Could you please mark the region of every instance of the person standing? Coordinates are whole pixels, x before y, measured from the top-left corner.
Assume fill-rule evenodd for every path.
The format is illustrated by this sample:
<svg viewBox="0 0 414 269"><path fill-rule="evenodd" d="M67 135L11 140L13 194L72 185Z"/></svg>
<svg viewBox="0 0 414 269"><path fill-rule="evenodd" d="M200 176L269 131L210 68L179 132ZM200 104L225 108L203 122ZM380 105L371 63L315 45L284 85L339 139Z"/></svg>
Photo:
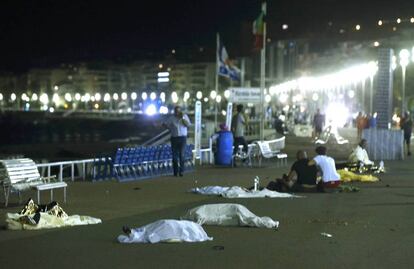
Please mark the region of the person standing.
<svg viewBox="0 0 414 269"><path fill-rule="evenodd" d="M365 121L364 116L362 112L359 112L356 118L357 137L359 141L362 137L362 134L363 130L365 127Z"/></svg>
<svg viewBox="0 0 414 269"><path fill-rule="evenodd" d="M171 143L173 163L173 168L174 176L183 176L185 165L185 152L187 136L188 132L188 128L191 124L190 120L188 116L182 112L180 107L176 106L174 109L174 115L170 117L168 121L162 124L167 128L168 128L171 134Z"/></svg>
<svg viewBox="0 0 414 269"><path fill-rule="evenodd" d="M318 108L316 113L314 116L313 120L314 134L315 138L319 138L322 132L324 123L325 121L324 114L323 116L320 112L320 109Z"/></svg>
<svg viewBox="0 0 414 269"><path fill-rule="evenodd" d="M404 139L407 149L407 155L410 156L411 156L410 146L411 136L412 132L413 124L411 117L408 112L405 112L404 115L403 119L401 121L401 129L403 130L404 134Z"/></svg>
<svg viewBox="0 0 414 269"><path fill-rule="evenodd" d="M246 116L243 112L243 105L239 104L236 108L237 112L236 115L233 116L232 121L232 127L231 129L233 133L234 139L234 147L233 154L236 154L238 151L239 145L243 145L243 151L247 153L248 149L248 146L246 141L244 137L245 129L248 123L247 117Z"/></svg>

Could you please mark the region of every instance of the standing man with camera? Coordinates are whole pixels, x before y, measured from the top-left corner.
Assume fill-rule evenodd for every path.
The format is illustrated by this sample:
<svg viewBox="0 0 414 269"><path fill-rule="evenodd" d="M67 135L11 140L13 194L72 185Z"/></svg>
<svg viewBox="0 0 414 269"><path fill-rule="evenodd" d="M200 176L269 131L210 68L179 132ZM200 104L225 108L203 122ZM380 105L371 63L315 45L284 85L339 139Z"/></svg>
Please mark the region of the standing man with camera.
<svg viewBox="0 0 414 269"><path fill-rule="evenodd" d="M174 176L183 176L185 163L185 152L187 136L188 132L188 128L191 124L190 120L188 116L182 112L180 107L176 106L174 109L174 115L170 117L168 121L162 124L170 130L171 136L171 146L172 150L173 166Z"/></svg>

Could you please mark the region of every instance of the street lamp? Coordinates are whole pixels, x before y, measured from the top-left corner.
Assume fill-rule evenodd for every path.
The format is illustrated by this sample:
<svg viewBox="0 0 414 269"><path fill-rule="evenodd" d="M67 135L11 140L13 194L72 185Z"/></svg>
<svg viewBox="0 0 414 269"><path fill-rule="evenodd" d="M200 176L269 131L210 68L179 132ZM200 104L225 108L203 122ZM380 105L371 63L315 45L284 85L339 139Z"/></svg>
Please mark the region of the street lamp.
<svg viewBox="0 0 414 269"><path fill-rule="evenodd" d="M406 108L405 101L405 82L406 68L409 62L410 52L406 49L402 49L399 54L400 60L400 64L402 68L402 91L401 110L401 115L402 115Z"/></svg>
<svg viewBox="0 0 414 269"><path fill-rule="evenodd" d="M214 100L215 98L216 100L217 92L214 90L210 92L210 98Z"/></svg>

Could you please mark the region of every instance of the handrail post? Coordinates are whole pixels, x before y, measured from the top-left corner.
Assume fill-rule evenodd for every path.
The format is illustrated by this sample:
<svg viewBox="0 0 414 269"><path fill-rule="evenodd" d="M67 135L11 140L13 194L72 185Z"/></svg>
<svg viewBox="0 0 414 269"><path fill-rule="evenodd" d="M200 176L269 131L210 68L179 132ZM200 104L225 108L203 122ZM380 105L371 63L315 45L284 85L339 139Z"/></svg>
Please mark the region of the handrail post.
<svg viewBox="0 0 414 269"><path fill-rule="evenodd" d="M75 171L74 167L74 163L72 163L71 166L71 177L72 183L74 180L74 169Z"/></svg>
<svg viewBox="0 0 414 269"><path fill-rule="evenodd" d="M63 164L60 164L59 179L61 181L63 181Z"/></svg>

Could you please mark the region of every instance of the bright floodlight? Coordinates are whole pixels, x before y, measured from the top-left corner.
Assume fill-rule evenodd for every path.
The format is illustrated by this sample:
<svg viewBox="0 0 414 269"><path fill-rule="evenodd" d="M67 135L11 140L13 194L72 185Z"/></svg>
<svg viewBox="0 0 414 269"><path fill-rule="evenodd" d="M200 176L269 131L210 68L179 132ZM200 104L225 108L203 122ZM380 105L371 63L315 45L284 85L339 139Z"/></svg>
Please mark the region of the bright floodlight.
<svg viewBox="0 0 414 269"><path fill-rule="evenodd" d="M96 101L99 102L101 99L101 94L100 93L96 93L94 96Z"/></svg>
<svg viewBox="0 0 414 269"><path fill-rule="evenodd" d="M35 93L33 93L31 99L33 101L37 101L38 99L38 95Z"/></svg>
<svg viewBox="0 0 414 269"><path fill-rule="evenodd" d="M85 102L89 102L91 99L91 95L88 93L87 92L84 96L84 98Z"/></svg>
<svg viewBox="0 0 414 269"><path fill-rule="evenodd" d="M358 32L361 28L361 27L358 23L355 27L355 28Z"/></svg>
<svg viewBox="0 0 414 269"><path fill-rule="evenodd" d="M354 90L350 90L348 93L349 98L353 98L355 95L355 91Z"/></svg>
<svg viewBox="0 0 414 269"><path fill-rule="evenodd" d="M383 25L383 21L381 20L379 20L378 23L379 26L382 26Z"/></svg>
<svg viewBox="0 0 414 269"><path fill-rule="evenodd" d="M374 44L375 47L377 47L381 44L377 41L375 41Z"/></svg>
<svg viewBox="0 0 414 269"><path fill-rule="evenodd" d="M397 67L397 58L394 54L394 56L392 56L392 65L391 63L392 70L395 70Z"/></svg>
<svg viewBox="0 0 414 269"><path fill-rule="evenodd" d="M156 114L156 106L153 104L151 104L146 108L145 113L150 116L151 116L155 114Z"/></svg>
<svg viewBox="0 0 414 269"><path fill-rule="evenodd" d="M58 94L56 93L54 93L52 97L52 101L54 102L57 107L60 102L60 98Z"/></svg>
<svg viewBox="0 0 414 269"><path fill-rule="evenodd" d="M201 91L197 91L196 96L196 97L198 100L202 99L203 95Z"/></svg>
<svg viewBox="0 0 414 269"><path fill-rule="evenodd" d="M121 98L122 100L126 100L128 96L126 92L122 92L121 94Z"/></svg>
<svg viewBox="0 0 414 269"><path fill-rule="evenodd" d="M168 107L164 106L161 106L159 110L159 113L162 114L168 114L169 110L168 112Z"/></svg>
<svg viewBox="0 0 414 269"><path fill-rule="evenodd" d="M81 99L81 97L80 93L76 93L75 95L75 99L76 101L80 101Z"/></svg>
<svg viewBox="0 0 414 269"><path fill-rule="evenodd" d="M158 72L157 76L158 74L158 77L169 77L170 73L169 75L169 72Z"/></svg>
<svg viewBox="0 0 414 269"><path fill-rule="evenodd" d="M401 19L399 17L397 20L398 25L399 24L401 23Z"/></svg>
<svg viewBox="0 0 414 269"><path fill-rule="evenodd" d="M222 98L220 95L217 95L216 98L216 102L219 103L221 102Z"/></svg>
<svg viewBox="0 0 414 269"><path fill-rule="evenodd" d="M313 93L312 98L312 100L316 102L317 100L318 102L319 97L320 96L316 93Z"/></svg>
<svg viewBox="0 0 414 269"><path fill-rule="evenodd" d="M137 98L137 93L136 92L132 92L131 94L131 98L134 102Z"/></svg>
<svg viewBox="0 0 414 269"><path fill-rule="evenodd" d="M190 94L187 90L184 94L184 99L187 100L190 98Z"/></svg>
<svg viewBox="0 0 414 269"><path fill-rule="evenodd" d="M148 97L147 93L145 92L143 92L141 96L143 98L141 99L145 101Z"/></svg>
<svg viewBox="0 0 414 269"><path fill-rule="evenodd" d="M150 97L151 100L155 100L156 98L156 93L155 92L151 92Z"/></svg>
<svg viewBox="0 0 414 269"><path fill-rule="evenodd" d="M163 92L160 93L160 98L162 102L165 102L166 94Z"/></svg>
<svg viewBox="0 0 414 269"><path fill-rule="evenodd" d="M21 100L26 101L27 96L26 93L23 93L21 96Z"/></svg>
<svg viewBox="0 0 414 269"><path fill-rule="evenodd" d="M178 101L178 96L177 92L173 91L171 95L171 98L173 103L177 103Z"/></svg>
<svg viewBox="0 0 414 269"><path fill-rule="evenodd" d="M287 101L289 97L288 94L284 93L282 93L279 97L279 101L282 103L286 103L286 101Z"/></svg>
<svg viewBox="0 0 414 269"><path fill-rule="evenodd" d="M116 102L119 98L119 97L118 93L115 93L113 94L113 98Z"/></svg>
<svg viewBox="0 0 414 269"><path fill-rule="evenodd" d="M72 101L72 97L70 93L66 93L64 97L64 98L67 102L71 102Z"/></svg>
<svg viewBox="0 0 414 269"><path fill-rule="evenodd" d="M109 93L105 93L104 98L104 102L109 102L111 98L110 94Z"/></svg>
<svg viewBox="0 0 414 269"><path fill-rule="evenodd" d="M216 99L217 95L217 92L214 90L210 92L210 98L212 99Z"/></svg>
<svg viewBox="0 0 414 269"><path fill-rule="evenodd" d="M410 53L407 49L402 49L399 54L400 60L400 65L404 68L408 65L409 61Z"/></svg>
<svg viewBox="0 0 414 269"><path fill-rule="evenodd" d="M43 105L47 105L49 103L49 99L47 94L46 93L42 93L44 94L41 94L39 101L40 99L40 101Z"/></svg>
<svg viewBox="0 0 414 269"><path fill-rule="evenodd" d="M229 99L230 95L230 90L225 90L224 93L224 97L227 99Z"/></svg>
<svg viewBox="0 0 414 269"><path fill-rule="evenodd" d="M333 128L334 127L343 127L346 123L349 117L349 111L347 107L342 103L330 103L327 108L325 113L327 118L328 124L331 124Z"/></svg>
<svg viewBox="0 0 414 269"><path fill-rule="evenodd" d="M4 94L0 93L0 101L3 101L3 95Z"/></svg>

